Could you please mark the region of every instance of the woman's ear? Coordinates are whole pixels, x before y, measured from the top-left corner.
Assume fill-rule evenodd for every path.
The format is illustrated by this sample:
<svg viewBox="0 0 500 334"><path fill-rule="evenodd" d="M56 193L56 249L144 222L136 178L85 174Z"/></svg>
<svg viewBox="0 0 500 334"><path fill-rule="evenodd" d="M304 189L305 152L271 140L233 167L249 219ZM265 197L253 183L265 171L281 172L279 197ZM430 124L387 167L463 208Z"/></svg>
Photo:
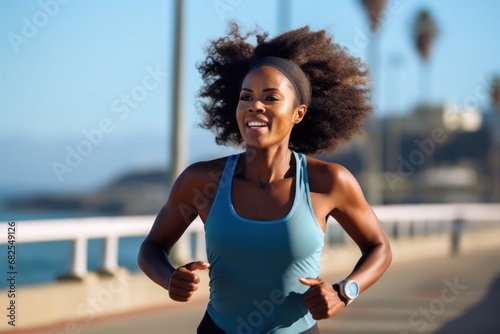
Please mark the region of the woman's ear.
<svg viewBox="0 0 500 334"><path fill-rule="evenodd" d="M297 110L295 114L294 120L294 124L297 124L301 122L305 115L307 110L307 106L305 105L300 105Z"/></svg>

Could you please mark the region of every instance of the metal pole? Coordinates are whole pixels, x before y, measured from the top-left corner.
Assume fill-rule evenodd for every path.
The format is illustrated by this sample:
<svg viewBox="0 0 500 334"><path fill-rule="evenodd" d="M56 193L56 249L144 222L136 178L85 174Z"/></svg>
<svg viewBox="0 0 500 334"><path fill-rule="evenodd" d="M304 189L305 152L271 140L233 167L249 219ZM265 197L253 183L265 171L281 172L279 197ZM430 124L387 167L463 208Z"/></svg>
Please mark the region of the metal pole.
<svg viewBox="0 0 500 334"><path fill-rule="evenodd" d="M291 2L293 1L287 0L279 0L278 5L278 30L282 33L290 29L291 13Z"/></svg>
<svg viewBox="0 0 500 334"><path fill-rule="evenodd" d="M186 164L186 157L185 136L182 101L183 95L183 77L182 73L183 63L183 14L184 0L177 0L175 6L174 56L173 63L172 113L171 132L171 173L170 177L171 185L184 169Z"/></svg>
<svg viewBox="0 0 500 334"><path fill-rule="evenodd" d="M371 205L382 204L384 199L383 190L382 176L383 146L383 115L379 115L377 120L377 116L382 110L375 110L372 129L368 136L365 146L366 153L364 163L364 183L367 187L366 196L368 201ZM377 95L378 87L379 51L378 44L380 35L376 33L370 41L370 48L368 53L371 78L373 83L373 96Z"/></svg>
<svg viewBox="0 0 500 334"><path fill-rule="evenodd" d="M184 0L177 0L175 3L174 50L173 69L172 107L171 137L170 154L171 158L170 179L170 186L172 187L176 179L184 169L186 164L186 151L182 101L183 93L183 77L182 73L183 63L183 14ZM183 237L172 248L169 254L169 259L174 265L178 264L182 265L187 260L185 255L182 250L187 246L183 244L187 238Z"/></svg>

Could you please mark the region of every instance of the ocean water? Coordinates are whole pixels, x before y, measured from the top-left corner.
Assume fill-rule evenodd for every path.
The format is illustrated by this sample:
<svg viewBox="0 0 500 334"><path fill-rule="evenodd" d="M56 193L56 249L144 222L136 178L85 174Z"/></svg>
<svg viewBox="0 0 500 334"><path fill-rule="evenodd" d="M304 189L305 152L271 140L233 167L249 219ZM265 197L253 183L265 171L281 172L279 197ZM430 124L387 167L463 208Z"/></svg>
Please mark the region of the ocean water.
<svg viewBox="0 0 500 334"><path fill-rule="evenodd" d="M16 285L21 286L50 283L55 281L58 277L66 274L70 272L72 250L70 241L56 241L52 242L22 243L16 243ZM140 245L144 237L128 237L119 239L119 246L118 265L127 269L132 272L137 272L139 269L136 260ZM0 222L4 222L13 221L17 222L29 220L67 218L90 216L69 212L55 212L33 213L6 211L0 212ZM88 245L88 263L87 267L89 271L100 269L102 261L104 242L102 239L90 239ZM8 286L7 261L7 244L0 244L0 267L1 269L0 288L4 288Z"/></svg>

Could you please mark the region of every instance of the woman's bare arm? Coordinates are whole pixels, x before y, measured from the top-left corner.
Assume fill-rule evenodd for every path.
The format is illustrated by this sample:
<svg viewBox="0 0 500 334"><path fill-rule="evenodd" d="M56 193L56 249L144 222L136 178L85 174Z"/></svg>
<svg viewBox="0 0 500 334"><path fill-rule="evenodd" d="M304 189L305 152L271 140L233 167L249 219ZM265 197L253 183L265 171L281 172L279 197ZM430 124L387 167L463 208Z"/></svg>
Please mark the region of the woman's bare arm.
<svg viewBox="0 0 500 334"><path fill-rule="evenodd" d="M141 245L138 257L138 264L142 271L153 281L169 291L170 297L175 300L184 301L188 299L196 289L199 279L193 270L208 268L208 264L201 262L192 263L176 268L171 263L168 256L173 246L186 230L189 225L198 215L198 211L194 204L193 197L193 189L198 188L203 181L200 177L200 165L192 165L183 172L174 183L167 202L157 215L151 230Z"/></svg>
<svg viewBox="0 0 500 334"><path fill-rule="evenodd" d="M367 289L381 277L388 267L392 259L392 254L388 239L374 212L367 202L357 181L352 174L342 167L336 165L334 199L335 207L330 213L359 247L362 254L353 271L348 277L358 282L361 292Z"/></svg>
<svg viewBox="0 0 500 334"><path fill-rule="evenodd" d="M373 211L365 199L358 183L351 173L339 165L326 163L313 159L309 159L310 181L314 209L317 217L324 217L330 215L336 219L342 227L360 248L362 255L348 278L357 281L360 287L360 291L364 291L381 277L391 262L392 254L386 235ZM311 287L304 295L304 300L314 319L319 320L331 317L338 313L347 303L332 286L331 282L327 282L319 278L301 278L300 282ZM317 219L326 231L326 220L321 221Z"/></svg>

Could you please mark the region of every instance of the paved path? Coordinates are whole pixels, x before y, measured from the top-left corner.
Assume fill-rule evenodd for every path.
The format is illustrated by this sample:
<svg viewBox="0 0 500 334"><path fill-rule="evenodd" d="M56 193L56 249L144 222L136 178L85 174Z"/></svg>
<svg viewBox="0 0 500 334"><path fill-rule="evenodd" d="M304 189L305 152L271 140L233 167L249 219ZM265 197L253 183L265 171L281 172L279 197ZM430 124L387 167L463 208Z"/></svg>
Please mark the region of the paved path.
<svg viewBox="0 0 500 334"><path fill-rule="evenodd" d="M390 333L405 334L413 333L494 334L500 333L499 301L500 295L500 252L480 252L453 258L435 259L391 268L375 286L367 291L337 317L320 322L321 334L340 333L386 334Z"/></svg>
<svg viewBox="0 0 500 334"><path fill-rule="evenodd" d="M381 280L347 308L334 318L318 322L322 334L348 334L352 333L365 334L389 334L431 333L440 334L451 333L456 334L465 333L500 334L500 247L494 250L480 251L464 254L454 258L442 257L403 263L392 266ZM177 334L194 333L197 326L204 312L205 306L204 302L193 302L147 312L97 321L86 327L81 328L80 334L109 334L138 333L159 334L172 333ZM54 334L65 333L64 329L48 332ZM326 277L335 282L338 277Z"/></svg>

